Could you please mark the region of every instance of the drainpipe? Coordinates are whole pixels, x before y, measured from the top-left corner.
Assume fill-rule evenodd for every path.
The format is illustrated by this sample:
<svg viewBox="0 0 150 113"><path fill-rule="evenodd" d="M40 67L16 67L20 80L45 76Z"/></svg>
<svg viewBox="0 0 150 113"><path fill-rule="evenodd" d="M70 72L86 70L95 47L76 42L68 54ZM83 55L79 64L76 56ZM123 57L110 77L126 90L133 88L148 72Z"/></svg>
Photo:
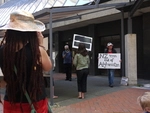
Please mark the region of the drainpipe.
<svg viewBox="0 0 150 113"><path fill-rule="evenodd" d="M128 34L131 34L132 32L132 17L130 16L130 12L128 15Z"/></svg>
<svg viewBox="0 0 150 113"><path fill-rule="evenodd" d="M124 31L124 10L121 10L121 15L122 13L121 20L121 75L124 76L125 76L125 44Z"/></svg>
<svg viewBox="0 0 150 113"><path fill-rule="evenodd" d="M50 13L49 24L49 39L50 43L49 41L50 46L49 44L50 49L49 53L50 51L50 56L51 62L53 60L52 53L53 48L52 50L53 45L52 47L53 42L52 29L52 15L53 17L52 12L50 9ZM53 96L54 92L53 87L53 71L51 68L50 75L50 104L53 105Z"/></svg>

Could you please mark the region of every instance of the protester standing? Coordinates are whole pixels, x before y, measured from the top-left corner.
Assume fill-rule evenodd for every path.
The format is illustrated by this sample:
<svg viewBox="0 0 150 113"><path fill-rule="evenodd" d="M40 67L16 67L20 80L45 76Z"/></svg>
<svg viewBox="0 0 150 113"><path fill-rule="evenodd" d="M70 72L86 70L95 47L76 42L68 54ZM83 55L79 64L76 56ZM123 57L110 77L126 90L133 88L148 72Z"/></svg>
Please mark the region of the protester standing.
<svg viewBox="0 0 150 113"><path fill-rule="evenodd" d="M10 14L10 22L6 25L4 27L0 28L2 30L6 30L3 40L1 44L0 53L0 66L2 70L4 77L4 81L7 83L5 96L4 99L4 113L30 113L31 111L31 106L28 101L26 95L25 97L25 92L29 94L28 95L33 105L36 110L36 113L48 113L48 105L47 107L48 102L46 98L46 93L44 84L43 73L43 69L44 71L48 71L52 68L52 64L51 61L48 56L43 44L43 36L41 32L45 30L45 25L41 22L37 20L35 20L33 15L30 13L26 11L16 11Z"/></svg>
<svg viewBox="0 0 150 113"><path fill-rule="evenodd" d="M71 76L72 72L72 54L70 50L68 45L65 45L64 48L65 49L62 53L63 61L64 66L64 70L66 74L66 80L67 80L71 81L72 79L72 74Z"/></svg>
<svg viewBox="0 0 150 113"><path fill-rule="evenodd" d="M85 47L85 44L81 44L80 42L77 53L74 58L73 63L76 68L77 77L78 93L78 98L81 99L85 98L85 92L87 92L87 77L89 73L89 67L90 61L88 53Z"/></svg>
<svg viewBox="0 0 150 113"><path fill-rule="evenodd" d="M114 75L115 69L108 69L107 71L108 75L109 87L113 87L114 79ZM117 53L115 49L114 50L113 45L110 41L108 44L107 42L107 47L105 51L105 53L112 54L113 53Z"/></svg>

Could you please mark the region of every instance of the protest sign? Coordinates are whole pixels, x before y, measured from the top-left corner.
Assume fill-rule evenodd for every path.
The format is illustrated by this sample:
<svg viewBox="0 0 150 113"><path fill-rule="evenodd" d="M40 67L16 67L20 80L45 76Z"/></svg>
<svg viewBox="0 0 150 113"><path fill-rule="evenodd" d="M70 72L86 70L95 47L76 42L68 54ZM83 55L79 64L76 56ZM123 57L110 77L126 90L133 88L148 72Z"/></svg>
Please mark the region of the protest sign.
<svg viewBox="0 0 150 113"><path fill-rule="evenodd" d="M110 54L106 53L99 53L98 56L98 68L101 69L120 69L120 53L114 53Z"/></svg>
<svg viewBox="0 0 150 113"><path fill-rule="evenodd" d="M87 50L90 51L91 51L92 47L92 37L85 36L76 34L74 34L72 46L72 48L74 48L78 49L79 42L80 43L84 43Z"/></svg>

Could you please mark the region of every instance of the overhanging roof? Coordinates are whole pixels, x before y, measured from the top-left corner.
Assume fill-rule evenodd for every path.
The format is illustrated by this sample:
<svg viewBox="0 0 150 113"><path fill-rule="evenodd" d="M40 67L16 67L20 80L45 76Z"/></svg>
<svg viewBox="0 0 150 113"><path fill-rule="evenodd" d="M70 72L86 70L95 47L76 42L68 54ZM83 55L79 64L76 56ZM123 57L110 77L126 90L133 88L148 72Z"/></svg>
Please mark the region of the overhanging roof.
<svg viewBox="0 0 150 113"><path fill-rule="evenodd" d="M71 15L75 16L72 18L75 18L80 17L77 14L82 11L88 10L101 7L101 8L105 7L109 7L114 5L106 4L103 6L98 6L98 4L101 4L110 1L114 1L112 0L11 0L7 2L0 6L0 26L2 26L6 24L9 20L9 14L15 10L26 10L34 14L35 17L36 15L36 18L40 18L42 22L46 23L49 21L46 22L46 19L49 16L48 15L51 9L55 15L53 18L54 21L53 22L57 20L61 20L65 18L69 18L67 17ZM47 16L45 17L42 16Z"/></svg>
<svg viewBox="0 0 150 113"><path fill-rule="evenodd" d="M0 26L2 26L6 24L9 20L9 16L11 12L18 9L25 10L26 10L34 14L35 18L37 18L46 24L47 23L49 23L50 10L53 14L52 22L56 22L64 20L77 18L81 18L81 16L77 14L86 10L90 10L96 8L106 8L106 9L111 7L114 8L118 8L119 10L123 8L124 8L124 11L129 11L132 6L135 3L133 2L129 3L129 2L124 3L108 4L102 4L102 3L110 1L114 1L112 0L11 0L7 2L0 6ZM141 7L146 7L144 6L148 4L147 3L143 3ZM148 1L150 0L146 0L144 1Z"/></svg>
<svg viewBox="0 0 150 113"><path fill-rule="evenodd" d="M17 9L20 9L27 10L32 13L34 14L35 18L36 18L46 24L49 23L50 12L54 13L53 14L52 19L53 23L56 22L69 19L80 18L81 16L77 14L80 12L82 12L87 10L90 12L88 13L93 13L93 9L92 11L91 9L101 8L105 10L105 9L112 8L120 7L124 6L127 2L119 3L110 3L105 4L104 2L112 1L114 0L12 0L8 2L7 2L1 6L0 7L0 18L1 16L0 22L0 26L4 25L5 24L9 21L9 14L13 11ZM75 2L74 3L74 5L69 5L71 6L64 5L69 1ZM58 6L55 4L59 2L63 3L60 5L63 5L58 7ZM80 5L82 1L86 1L86 3L84 2L85 4ZM53 1L53 6L52 4ZM13 6L12 4L13 2ZM90 1L92 2L89 2ZM15 8L16 7L18 8Z"/></svg>
<svg viewBox="0 0 150 113"><path fill-rule="evenodd" d="M135 3L136 2L130 2L132 3L128 3L123 6L120 6L116 8L119 10L124 10L124 12L130 12ZM139 8L140 9L147 7L149 7L150 5L150 0L144 0L142 4Z"/></svg>
<svg viewBox="0 0 150 113"><path fill-rule="evenodd" d="M71 7L73 6L67 7L47 8L42 10L35 13L34 14L35 18L39 18L37 19L39 20L45 23L45 24L50 22L49 21L50 11L53 15L53 19L52 17L53 20L51 21L56 22L69 19L79 18L82 16L78 15L78 14L82 12L88 11L90 13L94 13L93 10L90 9L96 9L100 8L104 10L105 10L118 7L120 6L124 6L127 2L123 2L121 3L116 3L102 4L102 3L95 5L89 5L77 6L73 7L75 6Z"/></svg>
<svg viewBox="0 0 150 113"><path fill-rule="evenodd" d="M99 4L110 1L112 0L11 0L5 3L0 6L0 26L2 26L9 22L9 17L10 13L14 11L15 10L25 10L30 12L34 14L34 16L40 20L45 23L48 23L49 21L49 14L50 10L54 12L52 13L55 13L55 15L53 15L53 19L55 22L59 20L59 21L64 19L68 19L71 17L68 16L73 15L71 18L80 18L77 14L82 11L93 9L98 7L98 3ZM106 5L100 7L110 7L110 4ZM71 3L72 1L72 5Z"/></svg>
<svg viewBox="0 0 150 113"><path fill-rule="evenodd" d="M47 8L61 7L76 6L85 5L83 4L89 5L93 3L95 1L93 0L11 0L7 2L6 2L0 6L0 26L2 26L6 24L9 20L9 17L10 13L16 10L25 10L31 12L29 13L34 13L44 9ZM105 0L101 0L103 1Z"/></svg>

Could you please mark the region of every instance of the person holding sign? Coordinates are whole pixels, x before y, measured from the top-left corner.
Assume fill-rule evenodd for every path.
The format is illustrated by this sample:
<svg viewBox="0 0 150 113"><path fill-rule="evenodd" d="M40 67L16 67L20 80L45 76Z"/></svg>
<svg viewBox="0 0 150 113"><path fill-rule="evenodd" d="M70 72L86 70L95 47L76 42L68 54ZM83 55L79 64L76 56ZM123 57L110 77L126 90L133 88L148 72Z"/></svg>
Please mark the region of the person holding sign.
<svg viewBox="0 0 150 113"><path fill-rule="evenodd" d="M81 43L80 42L77 53L74 58L73 63L76 68L77 78L78 91L79 95L78 98L81 99L85 98L85 95L84 95L87 90L87 77L89 73L89 68L88 70L90 62L90 61L88 53L85 47L85 44Z"/></svg>
<svg viewBox="0 0 150 113"><path fill-rule="evenodd" d="M114 74L115 70L113 69L108 69L108 77L109 83L109 87L113 87L114 78ZM113 53L117 53L115 49L114 50L113 45L110 41L108 44L107 42L107 50L106 48L105 53L112 54Z"/></svg>

